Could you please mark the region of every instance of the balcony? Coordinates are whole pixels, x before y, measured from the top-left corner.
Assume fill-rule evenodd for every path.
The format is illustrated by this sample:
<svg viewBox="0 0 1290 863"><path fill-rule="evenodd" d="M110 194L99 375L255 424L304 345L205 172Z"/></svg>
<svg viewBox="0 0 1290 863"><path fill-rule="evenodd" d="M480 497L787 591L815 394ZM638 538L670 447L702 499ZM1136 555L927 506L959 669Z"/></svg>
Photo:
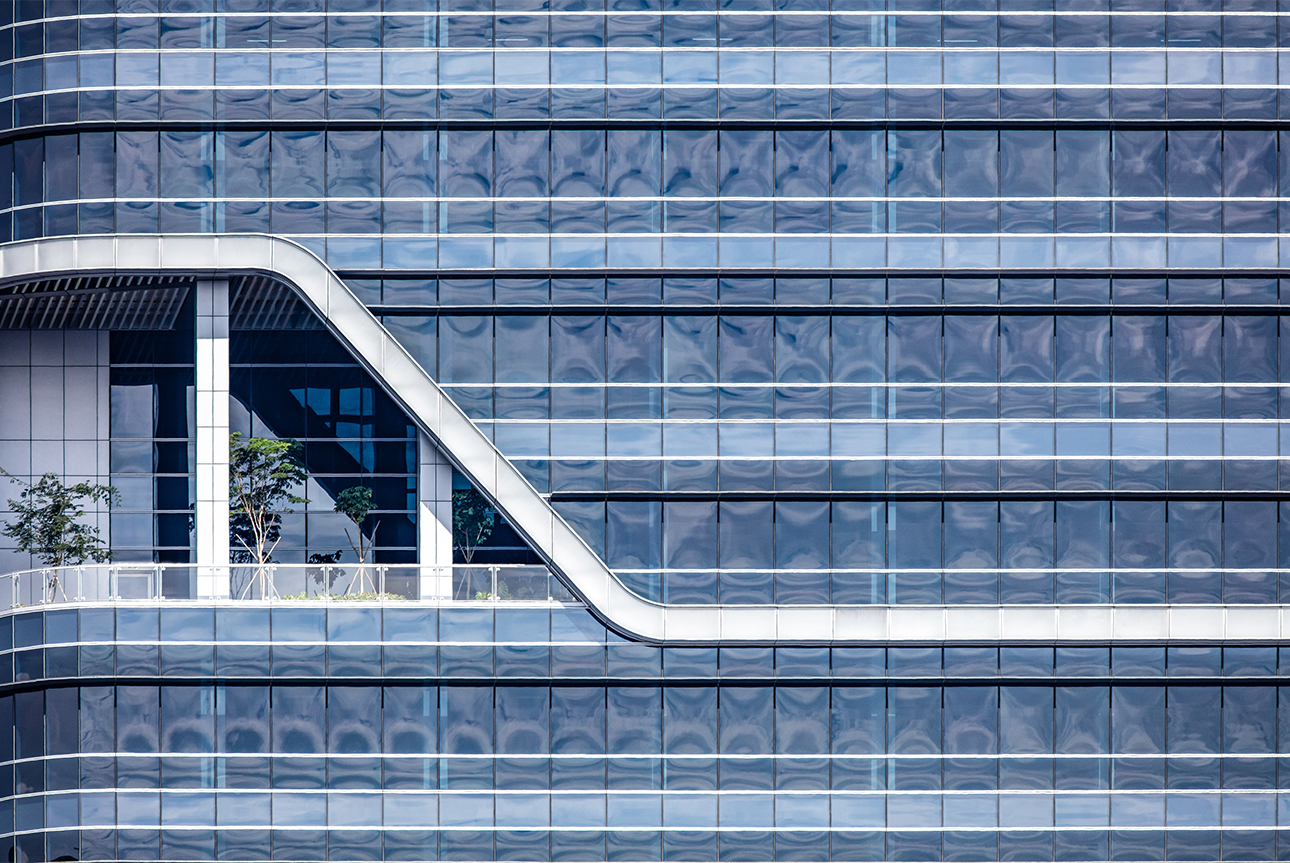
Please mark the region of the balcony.
<svg viewBox="0 0 1290 863"><path fill-rule="evenodd" d="M239 564L212 567L189 564L114 563L34 569L0 575L0 611L54 604L180 601L211 601L278 603L307 602L353 602L387 604L569 603L578 601L544 565L463 565L439 566L408 564Z"/></svg>

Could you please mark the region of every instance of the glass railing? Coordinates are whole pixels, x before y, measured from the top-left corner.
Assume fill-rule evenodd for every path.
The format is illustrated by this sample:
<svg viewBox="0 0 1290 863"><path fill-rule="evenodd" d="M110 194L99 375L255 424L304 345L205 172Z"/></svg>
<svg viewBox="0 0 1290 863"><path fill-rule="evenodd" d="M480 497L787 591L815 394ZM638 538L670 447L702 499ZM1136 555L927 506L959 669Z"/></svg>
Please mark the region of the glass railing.
<svg viewBox="0 0 1290 863"><path fill-rule="evenodd" d="M576 597L543 565L462 565L442 566L407 564L236 564L225 566L202 566L187 564L111 563L36 569L0 575L0 610L60 603L213 599L264 602L323 601L458 603L463 602L574 602Z"/></svg>

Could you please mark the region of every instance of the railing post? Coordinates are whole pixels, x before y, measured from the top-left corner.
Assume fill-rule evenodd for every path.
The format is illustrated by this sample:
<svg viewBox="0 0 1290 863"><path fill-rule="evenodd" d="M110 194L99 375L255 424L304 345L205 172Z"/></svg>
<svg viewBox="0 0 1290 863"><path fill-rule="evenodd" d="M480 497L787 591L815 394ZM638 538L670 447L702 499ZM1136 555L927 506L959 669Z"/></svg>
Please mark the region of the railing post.
<svg viewBox="0 0 1290 863"><path fill-rule="evenodd" d="M389 567L379 566L377 569L378 580L377 591L379 601L384 602L385 600L386 574Z"/></svg>
<svg viewBox="0 0 1290 863"><path fill-rule="evenodd" d="M499 598L498 593L498 567L494 565L489 567L491 580L491 588L490 597L493 602L497 602Z"/></svg>

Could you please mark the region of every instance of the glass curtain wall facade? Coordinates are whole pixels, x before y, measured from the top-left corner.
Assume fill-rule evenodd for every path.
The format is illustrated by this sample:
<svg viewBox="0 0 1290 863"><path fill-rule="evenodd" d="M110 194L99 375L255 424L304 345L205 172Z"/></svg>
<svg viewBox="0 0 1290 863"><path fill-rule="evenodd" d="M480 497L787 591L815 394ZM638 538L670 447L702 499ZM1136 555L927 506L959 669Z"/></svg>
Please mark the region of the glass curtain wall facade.
<svg viewBox="0 0 1290 863"><path fill-rule="evenodd" d="M1038 606L1281 605L1290 595L1290 430L1283 431L1282 249L1290 163L1279 77L1290 17L1268 0L595 0L13 0L0 8L0 205L0 241L87 234L275 233L322 258L632 591L671 605ZM1290 856L1290 706L1284 649L1230 632L1202 642L667 645L632 642L574 603L504 604L487 595L476 605L135 603L0 615L0 787L0 847L14 860L392 860L764 863L771 861L1264 861ZM284 560L343 550L344 523L324 502L355 477L373 483L382 524L378 563L410 562L418 545L416 427L343 346L312 323L289 333L232 328L232 429L305 439L318 502L287 525ZM112 337L113 439L144 460L111 478L138 490L138 513L111 523L123 555L188 561L188 355L161 370L136 333ZM150 418L127 412L130 387L158 392Z"/></svg>
<svg viewBox="0 0 1290 863"><path fill-rule="evenodd" d="M1286 651L1275 647L1097 646L671 648L625 642L577 608L345 608L326 608L87 608L18 614L2 624L5 685L0 715L14 733L3 737L6 843L20 860L903 861L1284 860L1285 752L1290 743Z"/></svg>

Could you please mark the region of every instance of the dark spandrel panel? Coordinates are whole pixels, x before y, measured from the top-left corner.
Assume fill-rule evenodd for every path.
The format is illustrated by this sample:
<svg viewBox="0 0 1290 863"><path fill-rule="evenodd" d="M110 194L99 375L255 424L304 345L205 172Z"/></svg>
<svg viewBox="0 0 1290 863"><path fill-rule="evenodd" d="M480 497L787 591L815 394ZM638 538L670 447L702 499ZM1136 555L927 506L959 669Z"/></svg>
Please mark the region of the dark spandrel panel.
<svg viewBox="0 0 1290 863"><path fill-rule="evenodd" d="M1110 293L1110 283L1107 279L1084 278L1065 278L1056 280L1056 302L1060 304L1104 304L1109 301Z"/></svg>
<svg viewBox="0 0 1290 863"><path fill-rule="evenodd" d="M775 663L777 677L828 677L830 673L830 652L828 648L820 647L781 647L775 649Z"/></svg>
<svg viewBox="0 0 1290 863"><path fill-rule="evenodd" d="M279 607L272 610L272 637L275 642L320 642L326 640L326 608L283 608Z"/></svg>
<svg viewBox="0 0 1290 863"><path fill-rule="evenodd" d="M1054 650L1050 647L1000 647L999 652L999 672L1001 676L1036 677L1051 676L1054 672Z"/></svg>
<svg viewBox="0 0 1290 863"><path fill-rule="evenodd" d="M381 321L391 333L432 378L437 376L437 346L436 342L437 330L435 317L417 316L384 316Z"/></svg>
<svg viewBox="0 0 1290 863"><path fill-rule="evenodd" d="M599 645L556 645L551 648L551 672L553 677L603 677L606 672L606 662L605 649Z"/></svg>
<svg viewBox="0 0 1290 863"><path fill-rule="evenodd" d="M887 302L892 305L911 304L940 304L942 300L942 288L941 279L921 278L898 278L888 280L887 291Z"/></svg>
<svg viewBox="0 0 1290 863"><path fill-rule="evenodd" d="M78 676L78 648L73 646L49 648L45 649L45 676L51 678L68 678Z"/></svg>
<svg viewBox="0 0 1290 863"><path fill-rule="evenodd" d="M375 305L382 302L382 285L380 279L346 279L345 284L364 305ZM355 230L353 226L343 226L341 218L333 214L331 221L337 230L343 230L347 227Z"/></svg>
<svg viewBox="0 0 1290 863"><path fill-rule="evenodd" d="M763 647L728 647L720 649L718 662L720 677L770 677L774 672L774 649Z"/></svg>
<svg viewBox="0 0 1290 863"><path fill-rule="evenodd" d="M438 649L433 646L406 644L387 644L384 649L384 674L390 677L429 677L438 674Z"/></svg>
<svg viewBox="0 0 1290 863"><path fill-rule="evenodd" d="M321 859L326 849L327 834L324 829L290 831L278 830L272 831L272 846L275 852L285 855L290 855L296 859ZM309 821L316 822L318 814L308 807L302 817Z"/></svg>
<svg viewBox="0 0 1290 863"><path fill-rule="evenodd" d="M36 646L42 644L44 640L44 615L38 612L19 615L13 618L13 646L18 648Z"/></svg>
<svg viewBox="0 0 1290 863"><path fill-rule="evenodd" d="M848 647L834 649L832 656L833 673L837 676L869 678L886 676L886 651L882 648Z"/></svg>
<svg viewBox="0 0 1290 863"><path fill-rule="evenodd" d="M716 678L718 673L718 648L663 648L663 672L666 677L689 677Z"/></svg>
<svg viewBox="0 0 1290 863"><path fill-rule="evenodd" d="M613 643L608 646L607 655L607 674L611 677L636 678L659 678L662 672L662 650L650 646L626 643Z"/></svg>
<svg viewBox="0 0 1290 863"><path fill-rule="evenodd" d="M664 304L684 305L688 304L699 305L709 305L717 303L717 282L713 279L693 279L669 278L663 280L663 300Z"/></svg>
<svg viewBox="0 0 1290 863"><path fill-rule="evenodd" d="M444 644L439 647L439 673L446 677L460 676L465 677L486 677L494 674L493 648L488 645L464 644Z"/></svg>
<svg viewBox="0 0 1290 863"><path fill-rule="evenodd" d="M327 649L327 673L332 676L345 677L379 677L381 673L381 647L375 643L370 645L330 645Z"/></svg>
<svg viewBox="0 0 1290 863"><path fill-rule="evenodd" d="M550 285L550 303L558 305L600 305L606 301L605 280L594 278L585 279L563 278L552 278Z"/></svg>
<svg viewBox="0 0 1290 863"><path fill-rule="evenodd" d="M998 649L981 647L945 647L944 652L944 673L946 677L970 677L993 676L1000 672Z"/></svg>
<svg viewBox="0 0 1290 863"><path fill-rule="evenodd" d="M13 679L18 682L35 680L39 680L45 676L44 651L41 647L18 651L12 655L13 667Z"/></svg>
<svg viewBox="0 0 1290 863"><path fill-rule="evenodd" d="M384 305L435 305L437 301L437 282L432 279L385 279L382 284L382 290L380 302Z"/></svg>
<svg viewBox="0 0 1290 863"><path fill-rule="evenodd" d="M495 279L495 302L499 305L511 304L522 305L544 305L551 300L551 283L549 279L534 278L522 279Z"/></svg>
<svg viewBox="0 0 1290 863"><path fill-rule="evenodd" d="M1164 278L1154 279L1117 279L1112 279L1112 299L1117 304L1163 304L1166 300L1166 282Z"/></svg>
<svg viewBox="0 0 1290 863"><path fill-rule="evenodd" d="M116 612L116 638L121 641L155 641L158 637L158 608L133 608L117 607Z"/></svg>
<svg viewBox="0 0 1290 863"><path fill-rule="evenodd" d="M612 278L607 280L607 302L613 305L656 305L662 302L662 283L661 279L636 278Z"/></svg>
<svg viewBox="0 0 1290 863"><path fill-rule="evenodd" d="M1169 677L1205 676L1219 676L1222 672L1222 649L1217 647L1169 647L1166 653L1166 669Z"/></svg>
<svg viewBox="0 0 1290 863"><path fill-rule="evenodd" d="M1165 651L1158 647L1114 647L1111 652L1112 660L1112 673L1116 676L1131 676L1146 677L1163 676L1165 672Z"/></svg>
<svg viewBox="0 0 1290 863"><path fill-rule="evenodd" d="M215 614L214 609L192 608L163 608L160 612L160 636L162 640L206 641L214 639L215 624L214 620Z"/></svg>
<svg viewBox="0 0 1290 863"><path fill-rule="evenodd" d="M890 676L903 678L1080 677L1265 677L1277 673L1276 647L1146 646L1007 646L999 647L947 646L943 648L779 647L773 663L763 648L664 648L627 642L617 635L607 635L608 647L594 638L562 636L549 648L551 609L501 608L495 664L493 636L475 629L474 637L484 640L438 645L413 642L434 642L433 609L385 609L385 674L401 677L468 676L587 678L615 677L656 678L666 665L667 676L716 678L831 677L841 680ZM76 676L97 676L113 674L113 655L119 656L115 672L122 676L202 676L262 677L269 676L269 645L218 643L218 663L212 657L213 644L177 644L164 639L156 644L89 645L54 648L32 647L9 654L24 679ZM318 627L304 640L276 645L274 673L289 676L374 676L379 674L382 642L368 622L368 633L349 632L350 643L326 644ZM261 609L221 609L220 633L242 614ZM249 624L240 638L253 640L265 637L263 617L257 633ZM564 608L555 613L591 620L585 611ZM372 612L375 608L332 608L331 613ZM449 609L455 611L495 613L488 609ZM457 633L468 637L477 620ZM435 660L440 649L445 656L442 670Z"/></svg>
<svg viewBox="0 0 1290 863"><path fill-rule="evenodd" d="M1258 304L1274 304L1278 302L1278 282L1274 279L1239 279L1229 278L1224 280L1224 299L1226 303L1235 305Z"/></svg>
<svg viewBox="0 0 1290 863"><path fill-rule="evenodd" d="M492 609L463 609L445 608L440 610L439 639L445 642L490 642L494 640L494 613Z"/></svg>
<svg viewBox="0 0 1290 863"><path fill-rule="evenodd" d="M270 609L249 607L245 608L223 608L216 609L216 637L218 641L269 641L271 637Z"/></svg>
<svg viewBox="0 0 1290 863"><path fill-rule="evenodd" d="M767 278L758 279L738 278L719 280L719 300L724 305L759 305L773 303L776 293L775 280Z"/></svg>
<svg viewBox="0 0 1290 863"><path fill-rule="evenodd" d="M938 677L941 673L941 648L919 647L891 648L888 652L888 671L891 677Z"/></svg>
<svg viewBox="0 0 1290 863"><path fill-rule="evenodd" d="M952 304L993 304L999 302L1000 288L998 279L954 278L946 278L944 284L944 301L947 305Z"/></svg>
<svg viewBox="0 0 1290 863"><path fill-rule="evenodd" d="M829 91L822 89L668 90L664 114L679 119L715 119L719 107L727 119L771 119L773 98L779 119L822 120L831 108L836 119L928 119L946 115L948 119L1094 121L1114 116L1118 119L1233 120L1270 120L1276 106L1268 88L1186 89L1046 89L948 87ZM498 113L511 113L506 119L543 118L549 110L559 119L591 120L605 116L605 93L560 88L549 92L503 89L496 100ZM275 119L321 119L326 112L334 119L375 119L380 108L370 90L275 91L271 113ZM117 101L123 119L156 119L160 110L167 120L209 120L213 101L202 90L122 90ZM613 89L607 92L609 118L659 117L658 92ZM386 119L434 118L433 90L386 90ZM72 108L68 95L55 93L44 97L25 97L15 102L18 126L56 120ZM258 119L267 114L269 98L253 90L222 90L217 93L216 111L241 115L220 119ZM444 90L439 95L446 111L457 118L486 117L492 110L490 90ZM103 119L103 94L88 92L80 94L82 119ZM183 220L186 207L166 206L160 218ZM153 206L140 222L138 213L126 217L131 224L145 225L159 215ZM19 87L24 73L39 75L39 63L18 65ZM370 260L332 251L335 261L350 264ZM1075 172L1062 168L1059 177L1070 182ZM372 155L366 167L378 167L379 155ZM1060 149L1069 150L1076 146L1069 137ZM350 250L366 242L346 240ZM390 190L409 195L408 188Z"/></svg>
<svg viewBox="0 0 1290 863"><path fill-rule="evenodd" d="M1228 647L1223 649L1223 675L1228 676L1257 676L1272 675L1276 673L1276 649L1269 647Z"/></svg>
<svg viewBox="0 0 1290 863"><path fill-rule="evenodd" d="M160 650L160 672L162 676L210 677L216 673L214 645L190 645L162 644Z"/></svg>
<svg viewBox="0 0 1290 863"><path fill-rule="evenodd" d="M386 642L427 641L434 641L438 639L437 609L411 609L387 608L382 611L383 619L384 638Z"/></svg>
<svg viewBox="0 0 1290 863"><path fill-rule="evenodd" d="M495 648L496 662L496 673L498 677L548 677L551 673L551 649L545 645L500 645Z"/></svg>
<svg viewBox="0 0 1290 863"><path fill-rule="evenodd" d="M557 608L551 610L551 641L556 642L570 641L575 642L604 642L606 638L606 631L604 626L587 612L580 609L563 609Z"/></svg>
<svg viewBox="0 0 1290 863"><path fill-rule="evenodd" d="M120 676L154 676L158 673L159 647L155 644L119 644L116 648L116 673Z"/></svg>
<svg viewBox="0 0 1290 863"><path fill-rule="evenodd" d="M327 641L359 641L376 642L381 640L381 611L377 608L329 608L327 612Z"/></svg>
<svg viewBox="0 0 1290 863"><path fill-rule="evenodd" d="M1060 677L1075 676L1104 677L1110 675L1110 647L1057 647L1056 652L1056 674Z"/></svg>
<svg viewBox="0 0 1290 863"><path fill-rule="evenodd" d="M87 645L79 648L79 672L82 677L101 676L109 676L113 674L115 663L115 649L110 645Z"/></svg>
<svg viewBox="0 0 1290 863"><path fill-rule="evenodd" d="M496 632L498 642L545 642L551 640L551 612L546 609L511 609L501 608L496 611Z"/></svg>
<svg viewBox="0 0 1290 863"><path fill-rule="evenodd" d="M288 644L278 643L273 645L271 651L273 672L274 676L294 677L298 676L309 677L320 677L326 675L326 650L324 644Z"/></svg>
<svg viewBox="0 0 1290 863"><path fill-rule="evenodd" d="M493 283L491 279L444 279L439 282L439 304L444 305L491 305L493 301Z"/></svg>
<svg viewBox="0 0 1290 863"><path fill-rule="evenodd" d="M1029 303L1048 304L1054 302L1054 283L1052 279L1018 278L1001 278L999 290L1000 302L1007 304L1025 304Z"/></svg>

